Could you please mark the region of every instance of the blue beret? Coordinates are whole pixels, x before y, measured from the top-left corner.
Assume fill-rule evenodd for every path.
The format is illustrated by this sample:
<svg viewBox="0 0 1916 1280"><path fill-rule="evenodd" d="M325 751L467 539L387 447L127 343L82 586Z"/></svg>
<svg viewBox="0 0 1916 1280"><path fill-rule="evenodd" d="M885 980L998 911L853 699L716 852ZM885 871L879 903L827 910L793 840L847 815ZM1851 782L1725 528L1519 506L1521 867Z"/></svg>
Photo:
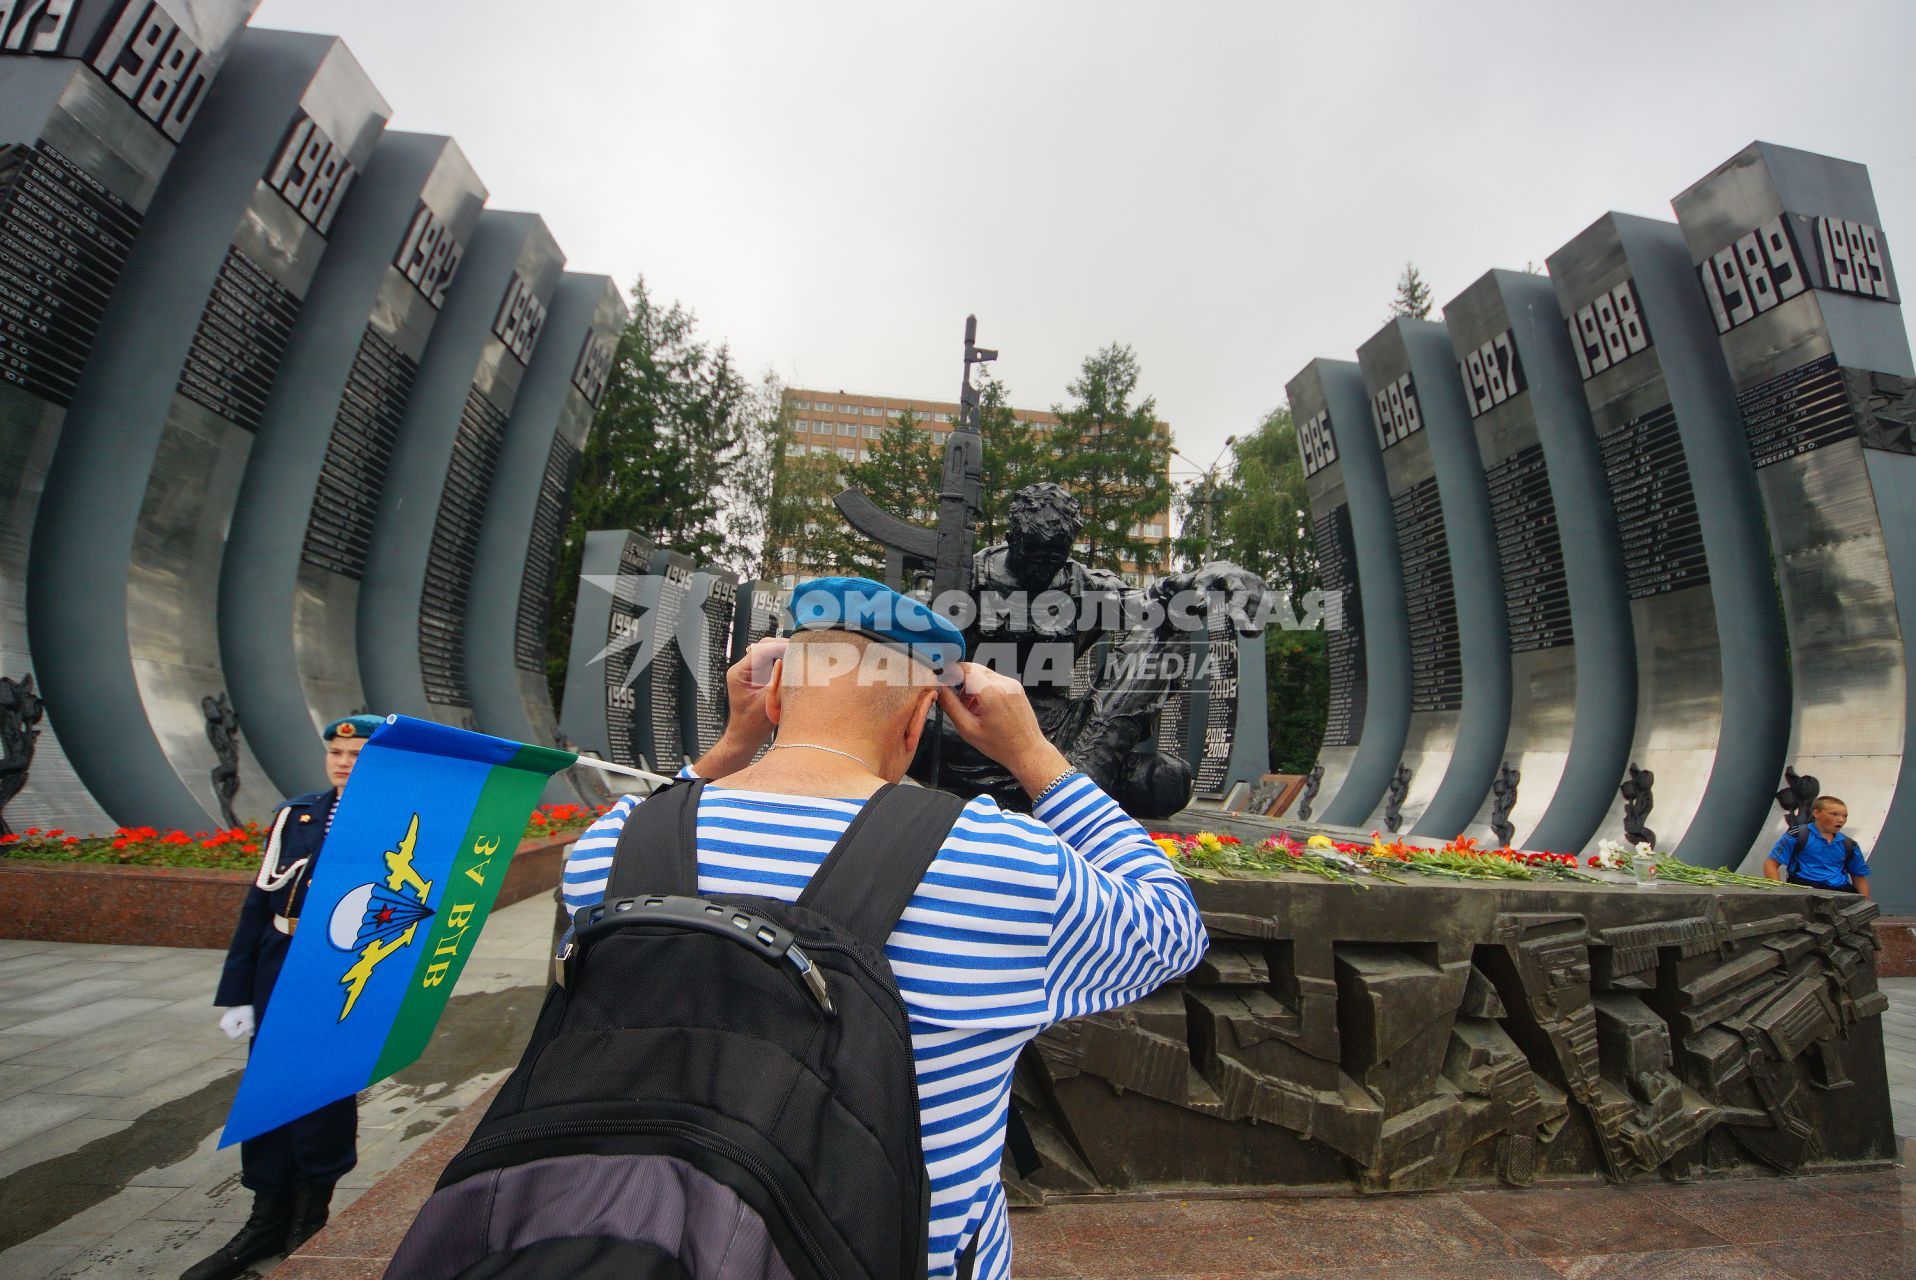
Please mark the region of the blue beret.
<svg viewBox="0 0 1916 1280"><path fill-rule="evenodd" d="M795 627L810 630L843 630L863 635L901 649L941 674L966 657L963 635L951 622L920 601L867 578L833 576L801 582L793 589L788 606Z"/></svg>
<svg viewBox="0 0 1916 1280"><path fill-rule="evenodd" d="M359 714L345 717L328 724L322 731L323 740L331 741L337 738L367 738L386 721L383 717L367 714Z"/></svg>

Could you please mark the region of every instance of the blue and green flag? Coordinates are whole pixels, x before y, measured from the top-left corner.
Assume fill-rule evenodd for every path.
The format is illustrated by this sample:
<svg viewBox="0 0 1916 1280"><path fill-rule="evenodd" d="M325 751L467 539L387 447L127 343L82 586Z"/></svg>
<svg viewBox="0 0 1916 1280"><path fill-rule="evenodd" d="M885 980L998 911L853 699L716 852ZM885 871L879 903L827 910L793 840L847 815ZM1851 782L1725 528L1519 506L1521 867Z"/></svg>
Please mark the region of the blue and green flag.
<svg viewBox="0 0 1916 1280"><path fill-rule="evenodd" d="M528 745L395 715L366 740L314 868L296 929L222 1137L222 1147L256 1136L387 1077L417 1059L426 1045L490 911L538 797L552 774L576 762L574 753Z"/></svg>

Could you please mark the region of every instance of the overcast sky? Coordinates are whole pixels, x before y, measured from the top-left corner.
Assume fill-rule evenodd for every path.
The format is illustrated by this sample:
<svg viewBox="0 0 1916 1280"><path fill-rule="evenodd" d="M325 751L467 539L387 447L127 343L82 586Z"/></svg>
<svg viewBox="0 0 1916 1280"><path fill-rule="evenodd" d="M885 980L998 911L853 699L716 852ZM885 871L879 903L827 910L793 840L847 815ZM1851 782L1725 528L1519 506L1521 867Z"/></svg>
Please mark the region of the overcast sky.
<svg viewBox="0 0 1916 1280"><path fill-rule="evenodd" d="M1669 218L1669 198L1757 137L1867 163L1903 279L1916 280L1916 3L1898 2L1315 3L654 3L625 0L263 0L255 24L341 34L394 107L393 127L455 135L500 207L543 213L575 270L647 278L656 296L693 308L704 336L728 341L743 368L822 388L952 399L964 314L975 312L1016 405L1045 408L1061 399L1083 356L1111 342L1130 343L1181 449L1202 463L1284 397L1284 384L1313 356L1347 357L1379 327L1405 260L1418 263L1442 307L1487 269L1537 263L1610 208Z"/></svg>

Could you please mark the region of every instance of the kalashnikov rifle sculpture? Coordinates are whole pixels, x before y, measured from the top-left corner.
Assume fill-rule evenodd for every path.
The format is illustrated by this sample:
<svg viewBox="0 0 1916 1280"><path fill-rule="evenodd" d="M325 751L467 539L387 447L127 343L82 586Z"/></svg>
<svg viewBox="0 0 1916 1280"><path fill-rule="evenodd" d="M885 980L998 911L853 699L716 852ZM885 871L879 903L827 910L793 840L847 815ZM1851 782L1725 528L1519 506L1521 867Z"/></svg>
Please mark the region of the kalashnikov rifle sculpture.
<svg viewBox="0 0 1916 1280"><path fill-rule="evenodd" d="M976 346L977 317L967 316L958 421L948 436L941 483L937 524L931 531L897 518L854 488L837 494L834 502L853 529L886 549L886 584L905 591L912 586L912 578L927 567L932 571L932 599L951 591L970 592L974 589L974 553L977 526L982 513L982 445L979 393L972 383L972 367L995 360L998 352Z"/></svg>
<svg viewBox="0 0 1916 1280"><path fill-rule="evenodd" d="M982 446L979 394L972 382L972 367L995 360L997 351L976 346L977 320L974 314L966 319L958 421L947 439L936 529L930 532L892 516L856 490L846 489L834 501L853 528L886 548L886 582L895 588L908 591L911 577L928 561L932 570L932 598L936 601L950 592L972 593L974 585L974 552L977 527L981 516ZM927 737L931 743L930 785L939 782L944 721L940 710Z"/></svg>

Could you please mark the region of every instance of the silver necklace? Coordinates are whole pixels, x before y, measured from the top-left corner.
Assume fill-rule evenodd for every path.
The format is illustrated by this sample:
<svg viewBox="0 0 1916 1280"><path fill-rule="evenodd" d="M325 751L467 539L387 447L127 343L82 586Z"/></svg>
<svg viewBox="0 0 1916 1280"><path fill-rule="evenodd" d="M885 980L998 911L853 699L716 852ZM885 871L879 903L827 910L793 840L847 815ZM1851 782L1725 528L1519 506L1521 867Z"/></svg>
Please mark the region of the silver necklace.
<svg viewBox="0 0 1916 1280"><path fill-rule="evenodd" d="M840 756L858 763L869 772L876 773L875 769L861 758L848 752L819 744L801 743L775 743L766 749L768 753L780 749L795 749L800 748L817 750Z"/></svg>

